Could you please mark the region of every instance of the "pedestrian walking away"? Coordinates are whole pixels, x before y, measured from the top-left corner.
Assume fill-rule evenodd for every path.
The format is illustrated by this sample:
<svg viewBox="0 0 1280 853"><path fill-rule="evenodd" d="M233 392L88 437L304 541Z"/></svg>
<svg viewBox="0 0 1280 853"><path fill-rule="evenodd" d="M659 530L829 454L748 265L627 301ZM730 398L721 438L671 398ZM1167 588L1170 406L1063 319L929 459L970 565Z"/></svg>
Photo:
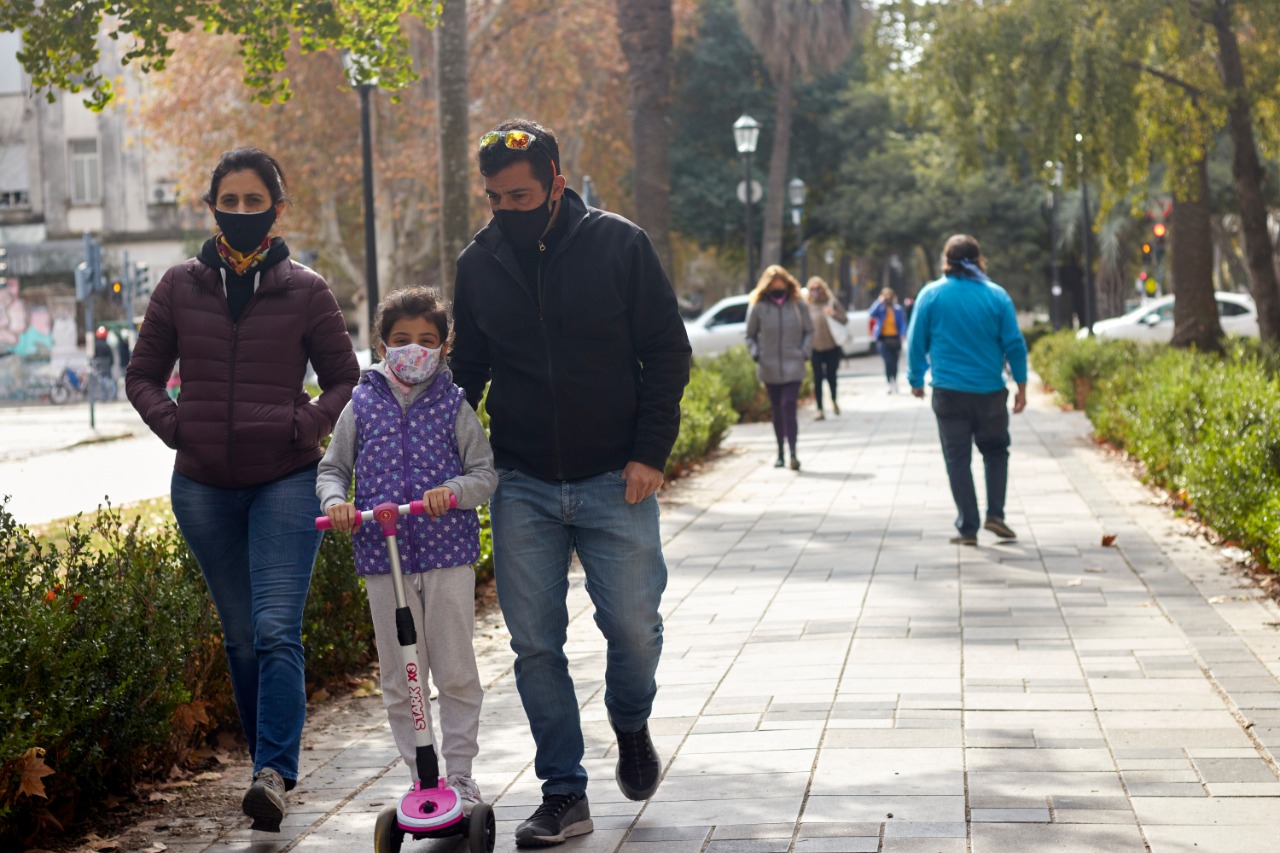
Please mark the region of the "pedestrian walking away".
<svg viewBox="0 0 1280 853"><path fill-rule="evenodd" d="M884 288L881 292L880 297L869 311L869 316L874 324L874 337L878 351L884 363L886 382L886 392L890 394L898 394L898 382L899 362L902 345L902 338L907 327L903 308L897 301L895 292L890 288Z"/></svg>
<svg viewBox="0 0 1280 853"><path fill-rule="evenodd" d="M427 514L402 518L398 549L407 606L416 630L417 659L424 685L429 674L439 693L440 744L449 786L456 791L468 816L482 798L473 776L483 691L473 649L475 578L473 566L480 556L479 520L475 509L491 498L497 484L492 451L482 425L445 364L450 344L448 305L438 291L417 287L393 291L378 307L375 322L380 360L365 374L339 418L319 470L316 493L335 531L353 531L355 569L365 580L379 657L382 695L394 741L408 769L413 792L436 788L437 769L419 767L415 719L400 637L397 592L383 544L383 533L373 524L357 525L358 508L371 508L388 502L401 505L421 499ZM429 736L433 731L429 703L418 703L418 712ZM355 473L355 503L346 500ZM404 818L401 826L415 827L422 819Z"/></svg>
<svg viewBox="0 0 1280 853"><path fill-rule="evenodd" d="M943 277L925 287L917 297L908 334L908 379L913 395L923 399L925 371L930 374L932 401L951 490L958 512L952 544L976 545L980 523L977 497L971 467L972 446L976 445L983 458L988 512L981 526L1005 541L1017 536L1004 520L1010 439L1007 386L1004 374L1006 363L1016 385L1013 413L1020 413L1026 406L1027 347L1017 324L1014 305L1006 291L987 277L985 261L976 238L963 234L949 237L942 256Z"/></svg>
<svg viewBox="0 0 1280 853"><path fill-rule="evenodd" d="M277 161L261 149L241 148L222 155L203 197L219 228L195 257L168 269L154 289L127 369L126 395L153 432L177 453L170 491L174 516L202 571L220 619L235 701L253 764L254 777L241 805L257 830L277 831L286 812L285 793L296 784L301 735L306 711L302 617L320 537L314 523L320 507L315 491L321 440L330 432L360 375L341 309L324 278L290 259L286 242L272 232L288 201L284 173ZM180 357L184 382L179 403L165 390ZM322 393L312 401L302 385L310 361Z"/></svg>
<svg viewBox="0 0 1280 853"><path fill-rule="evenodd" d="M745 334L748 348L757 365L757 377L765 386L769 397L778 452L775 467L785 467L784 451L789 451L791 469L798 471L801 466L796 454L797 436L797 401L807 362L811 355L814 337L814 325L797 280L784 267L771 265L764 270L751 294Z"/></svg>
<svg viewBox="0 0 1280 853"><path fill-rule="evenodd" d="M668 574L661 550L657 491L679 428L680 400L689 378L691 352L673 290L651 242L639 227L618 216L590 207L565 184L555 134L532 120L507 120L479 138L478 164L493 217L458 258L456 279L454 377L475 407L489 384L486 405L499 483L490 510L498 597L516 655L515 680L535 744L535 772L542 781L542 804L515 831L518 846L549 846L592 830L579 708L566 657L568 567L575 552L581 561L597 624L607 640L604 703L619 746L614 780L628 799L647 800L658 788L662 768L647 727L657 689L655 675L662 647L661 598Z"/></svg>
<svg viewBox="0 0 1280 853"><path fill-rule="evenodd" d="M824 280L816 276L810 278L807 284L810 319L813 330L813 345L811 359L817 415L816 420L825 419L823 404L823 386L825 382L830 392L832 412L838 416L841 412L837 395L837 376L843 354L841 342L836 340L832 330L832 322L843 328L848 320L846 309L834 296Z"/></svg>

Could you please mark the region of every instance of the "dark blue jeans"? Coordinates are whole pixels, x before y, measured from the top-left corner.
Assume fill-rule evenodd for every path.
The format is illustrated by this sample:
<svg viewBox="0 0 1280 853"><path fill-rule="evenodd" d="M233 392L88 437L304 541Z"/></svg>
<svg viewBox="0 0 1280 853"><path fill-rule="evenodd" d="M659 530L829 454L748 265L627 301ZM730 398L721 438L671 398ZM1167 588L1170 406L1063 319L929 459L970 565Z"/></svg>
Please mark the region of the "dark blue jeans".
<svg viewBox="0 0 1280 853"><path fill-rule="evenodd" d="M1007 484L1009 435L1008 391L1004 389L988 394L970 393L934 388L932 392L932 407L936 417L951 490L958 512L955 525L962 536L976 536L981 523L971 466L972 447L976 445L983 458L987 498L987 516L1003 519Z"/></svg>
<svg viewBox="0 0 1280 853"><path fill-rule="evenodd" d="M877 342L877 347L884 363L886 379L892 381L897 379L902 342L899 336L880 338Z"/></svg>
<svg viewBox="0 0 1280 853"><path fill-rule="evenodd" d="M221 622L233 691L255 771L273 768L291 784L297 778L301 734L305 718L304 652L301 633L304 607L322 534L315 529L314 518L321 513L315 491L317 468L313 465L272 482L248 488L223 488L201 484L174 471L171 486L172 508L180 528L202 570Z"/></svg>

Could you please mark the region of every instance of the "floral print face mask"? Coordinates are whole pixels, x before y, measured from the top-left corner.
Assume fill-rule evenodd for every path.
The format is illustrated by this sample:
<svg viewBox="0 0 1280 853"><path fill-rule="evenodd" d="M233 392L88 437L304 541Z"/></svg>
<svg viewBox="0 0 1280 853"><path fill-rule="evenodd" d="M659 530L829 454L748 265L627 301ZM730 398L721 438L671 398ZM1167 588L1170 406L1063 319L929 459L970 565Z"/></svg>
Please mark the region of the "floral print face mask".
<svg viewBox="0 0 1280 853"><path fill-rule="evenodd" d="M385 359L387 367L396 378L407 385L416 385L429 379L437 372L440 362L441 347L427 348L415 343L411 343L400 347L386 347Z"/></svg>

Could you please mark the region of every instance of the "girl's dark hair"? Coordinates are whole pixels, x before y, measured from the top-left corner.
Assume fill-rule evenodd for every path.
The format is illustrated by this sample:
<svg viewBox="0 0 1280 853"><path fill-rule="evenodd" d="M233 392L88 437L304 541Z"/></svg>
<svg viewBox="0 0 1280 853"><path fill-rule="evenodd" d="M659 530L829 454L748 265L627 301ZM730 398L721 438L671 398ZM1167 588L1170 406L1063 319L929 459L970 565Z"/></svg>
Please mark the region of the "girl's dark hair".
<svg viewBox="0 0 1280 853"><path fill-rule="evenodd" d="M525 119L510 119L494 127L494 131L523 130L536 136L534 144L525 150L508 149L502 141L495 142L479 150L477 157L480 173L486 177L492 177L515 162L528 161L534 176L545 190L549 191L555 176L561 173L558 143L553 131L533 121Z"/></svg>
<svg viewBox="0 0 1280 853"><path fill-rule="evenodd" d="M277 161L263 150L252 147L246 147L224 152L212 173L209 188L202 198L205 203L216 207L217 196L221 180L229 173L240 171L254 171L269 190L272 206L289 201L286 183L282 169Z"/></svg>
<svg viewBox="0 0 1280 853"><path fill-rule="evenodd" d="M962 265L961 261L969 261L975 264L985 272L986 266L978 241L972 236L965 234L957 234L949 238L944 245L943 256L943 274L948 275L967 277L972 276Z"/></svg>
<svg viewBox="0 0 1280 853"><path fill-rule="evenodd" d="M449 320L449 304L438 289L421 286L413 286L390 292L378 305L373 323L378 331L378 342L385 343L395 323L404 317L423 317L436 326L442 343L452 344L452 331Z"/></svg>

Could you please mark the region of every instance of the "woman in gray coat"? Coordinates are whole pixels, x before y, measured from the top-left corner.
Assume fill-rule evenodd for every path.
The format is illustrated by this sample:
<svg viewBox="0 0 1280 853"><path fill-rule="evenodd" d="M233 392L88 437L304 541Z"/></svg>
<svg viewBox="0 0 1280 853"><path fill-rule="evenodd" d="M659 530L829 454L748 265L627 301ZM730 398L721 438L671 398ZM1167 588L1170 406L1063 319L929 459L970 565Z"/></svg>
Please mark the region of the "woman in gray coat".
<svg viewBox="0 0 1280 853"><path fill-rule="evenodd" d="M814 327L798 281L782 266L770 265L764 271L751 295L746 330L748 348L757 364L757 375L768 391L778 449L775 467L784 467L784 444L790 455L790 468L800 470L800 464L796 455L798 394L812 350Z"/></svg>

